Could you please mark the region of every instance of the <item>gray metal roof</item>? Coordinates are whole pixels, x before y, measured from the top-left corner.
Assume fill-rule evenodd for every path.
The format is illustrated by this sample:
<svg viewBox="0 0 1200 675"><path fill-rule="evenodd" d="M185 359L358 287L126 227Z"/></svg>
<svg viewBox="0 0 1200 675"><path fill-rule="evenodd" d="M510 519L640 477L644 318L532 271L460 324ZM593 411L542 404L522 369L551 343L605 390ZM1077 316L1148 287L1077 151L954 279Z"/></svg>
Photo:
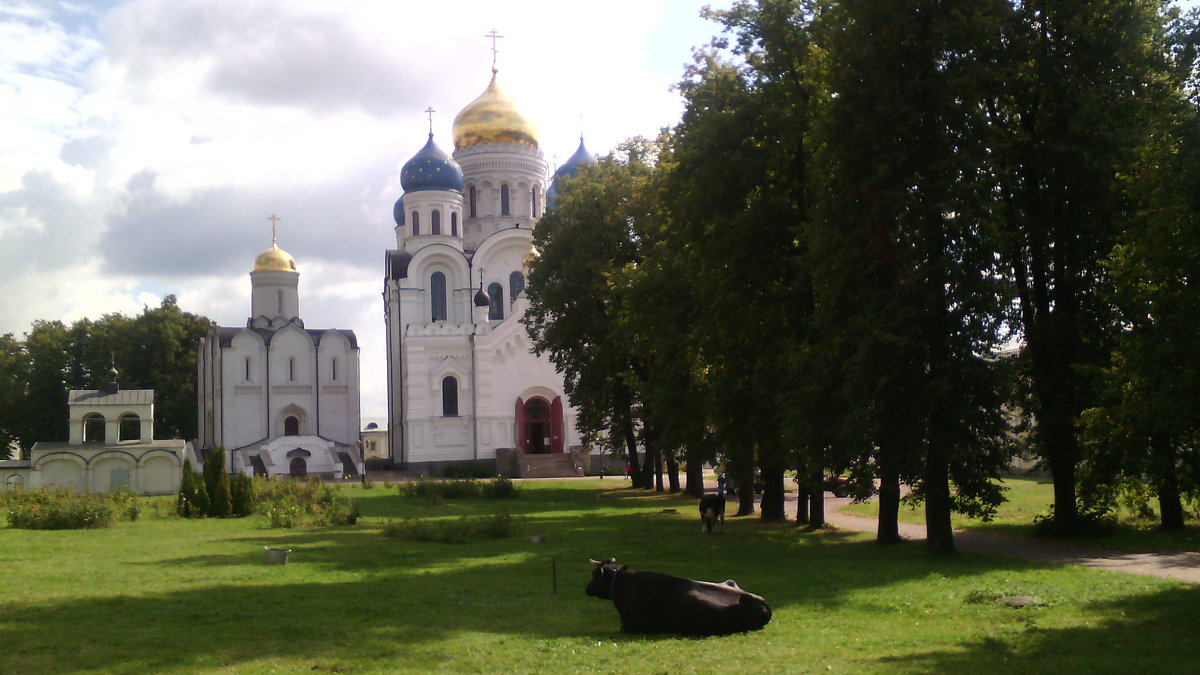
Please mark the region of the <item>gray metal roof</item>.
<svg viewBox="0 0 1200 675"><path fill-rule="evenodd" d="M142 405L154 403L154 390L122 390L112 393L102 390L70 390L68 404L106 405Z"/></svg>

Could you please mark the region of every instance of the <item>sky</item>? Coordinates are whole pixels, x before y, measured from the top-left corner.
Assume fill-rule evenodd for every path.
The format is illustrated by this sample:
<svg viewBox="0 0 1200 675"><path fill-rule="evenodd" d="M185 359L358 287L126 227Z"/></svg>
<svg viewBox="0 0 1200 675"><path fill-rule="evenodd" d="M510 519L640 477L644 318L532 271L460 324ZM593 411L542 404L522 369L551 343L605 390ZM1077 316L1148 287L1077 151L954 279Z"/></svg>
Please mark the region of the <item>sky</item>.
<svg viewBox="0 0 1200 675"><path fill-rule="evenodd" d="M131 0L80 2L0 0L0 332L22 336L36 319L71 321L116 312L132 316L173 293L182 308L228 326L244 325L250 310L250 271L254 258L272 242L269 215L278 214L278 244L296 258L300 276L300 314L308 328L353 328L361 345L362 422L386 419L382 285L385 250L396 247L391 208L401 194L399 169L424 143L430 128L425 109L432 106L434 139L449 153L453 117L488 85L493 55L486 32L497 29L499 83L538 130L546 160L557 166L573 153L582 132L591 151L602 154L627 137L654 134L677 121L683 105L671 86L680 79L693 47L706 44L720 27L698 16L704 0L610 0L597 4L556 0L417 2L386 0Z"/></svg>

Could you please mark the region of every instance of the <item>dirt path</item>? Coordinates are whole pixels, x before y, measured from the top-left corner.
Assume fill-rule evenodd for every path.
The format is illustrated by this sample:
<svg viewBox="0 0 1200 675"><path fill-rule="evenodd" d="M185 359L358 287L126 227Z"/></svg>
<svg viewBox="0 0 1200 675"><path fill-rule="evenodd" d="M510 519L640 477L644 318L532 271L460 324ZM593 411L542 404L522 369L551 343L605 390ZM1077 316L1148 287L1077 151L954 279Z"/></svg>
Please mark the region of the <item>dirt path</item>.
<svg viewBox="0 0 1200 675"><path fill-rule="evenodd" d="M1088 547L1021 537L999 535L955 529L955 545L962 550L1057 564L1069 564L1158 577L1191 583L1200 584L1200 552L1162 553L1131 553L1096 547ZM837 498L826 492L825 506L827 522L841 529L874 533L877 529L877 519L841 513L837 510L851 502L850 498ZM899 526L901 536L912 541L925 540L925 526L901 522ZM794 519L796 512L796 492L788 492L785 504L788 517Z"/></svg>

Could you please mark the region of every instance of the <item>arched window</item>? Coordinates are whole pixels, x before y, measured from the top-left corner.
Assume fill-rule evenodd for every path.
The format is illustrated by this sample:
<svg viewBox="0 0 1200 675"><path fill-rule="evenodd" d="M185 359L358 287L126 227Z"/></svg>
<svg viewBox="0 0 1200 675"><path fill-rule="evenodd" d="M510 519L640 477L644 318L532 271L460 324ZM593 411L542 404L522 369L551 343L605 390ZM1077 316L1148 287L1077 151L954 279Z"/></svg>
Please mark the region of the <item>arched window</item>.
<svg viewBox="0 0 1200 675"><path fill-rule="evenodd" d="M123 415L119 418L118 435L118 441L141 440L141 424L140 417L134 413L128 413Z"/></svg>
<svg viewBox="0 0 1200 675"><path fill-rule="evenodd" d="M86 443L97 443L105 441L105 418L100 413L89 413L84 416L83 421L83 441Z"/></svg>
<svg viewBox="0 0 1200 675"><path fill-rule="evenodd" d="M451 235L457 237L459 233L458 232L458 223L457 212L452 211L450 216L451 224Z"/></svg>
<svg viewBox="0 0 1200 675"><path fill-rule="evenodd" d="M489 313L489 320L502 320L504 317L503 287L498 283L493 283L488 286L487 292L490 298Z"/></svg>
<svg viewBox="0 0 1200 675"><path fill-rule="evenodd" d="M436 235L441 235L441 215L440 210L434 209L431 214L431 234Z"/></svg>
<svg viewBox="0 0 1200 675"><path fill-rule="evenodd" d="M449 417L458 416L459 412L458 407L458 384L456 378L452 376L448 376L442 379L442 396L443 416Z"/></svg>
<svg viewBox="0 0 1200 675"><path fill-rule="evenodd" d="M477 217L477 194L476 187L472 185L469 189L469 211L470 217L474 218Z"/></svg>
<svg viewBox="0 0 1200 675"><path fill-rule="evenodd" d="M514 303L518 296L525 288L525 279L522 273L518 271L514 271L509 275L510 297L510 301Z"/></svg>
<svg viewBox="0 0 1200 675"><path fill-rule="evenodd" d="M290 415L284 419L284 435L289 436L294 436L299 435L299 418L293 415Z"/></svg>
<svg viewBox="0 0 1200 675"><path fill-rule="evenodd" d="M531 191L531 215L535 218L539 216L539 186L535 184Z"/></svg>
<svg viewBox="0 0 1200 675"><path fill-rule="evenodd" d="M419 227L419 212L414 210L411 214L412 226L412 232L414 236L420 234Z"/></svg>
<svg viewBox="0 0 1200 675"><path fill-rule="evenodd" d="M501 199L501 215L506 216L510 215L510 200L509 187L506 185L501 185L500 195Z"/></svg>
<svg viewBox="0 0 1200 675"><path fill-rule="evenodd" d="M447 317L446 278L442 272L434 272L430 278L431 321L445 321Z"/></svg>

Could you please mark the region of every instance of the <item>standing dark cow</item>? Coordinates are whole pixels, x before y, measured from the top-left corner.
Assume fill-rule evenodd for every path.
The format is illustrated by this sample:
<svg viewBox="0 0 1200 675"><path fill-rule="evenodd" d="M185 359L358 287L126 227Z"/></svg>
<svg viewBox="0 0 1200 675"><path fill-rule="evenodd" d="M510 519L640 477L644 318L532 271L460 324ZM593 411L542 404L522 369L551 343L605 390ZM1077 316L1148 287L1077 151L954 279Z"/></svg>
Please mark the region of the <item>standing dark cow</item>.
<svg viewBox="0 0 1200 675"><path fill-rule="evenodd" d="M768 623L772 615L771 609L762 597L743 590L731 579L722 583L703 582L649 571L629 572L626 565L618 565L614 557L602 562L591 560L595 568L585 592L590 596L612 600L620 616L622 633L670 633L695 636L722 635L761 629Z"/></svg>
<svg viewBox="0 0 1200 675"><path fill-rule="evenodd" d="M718 530L723 531L723 522L725 513L726 503L725 496L718 494L706 495L702 497L699 503L699 510L702 523L702 531L711 533L716 525Z"/></svg>

